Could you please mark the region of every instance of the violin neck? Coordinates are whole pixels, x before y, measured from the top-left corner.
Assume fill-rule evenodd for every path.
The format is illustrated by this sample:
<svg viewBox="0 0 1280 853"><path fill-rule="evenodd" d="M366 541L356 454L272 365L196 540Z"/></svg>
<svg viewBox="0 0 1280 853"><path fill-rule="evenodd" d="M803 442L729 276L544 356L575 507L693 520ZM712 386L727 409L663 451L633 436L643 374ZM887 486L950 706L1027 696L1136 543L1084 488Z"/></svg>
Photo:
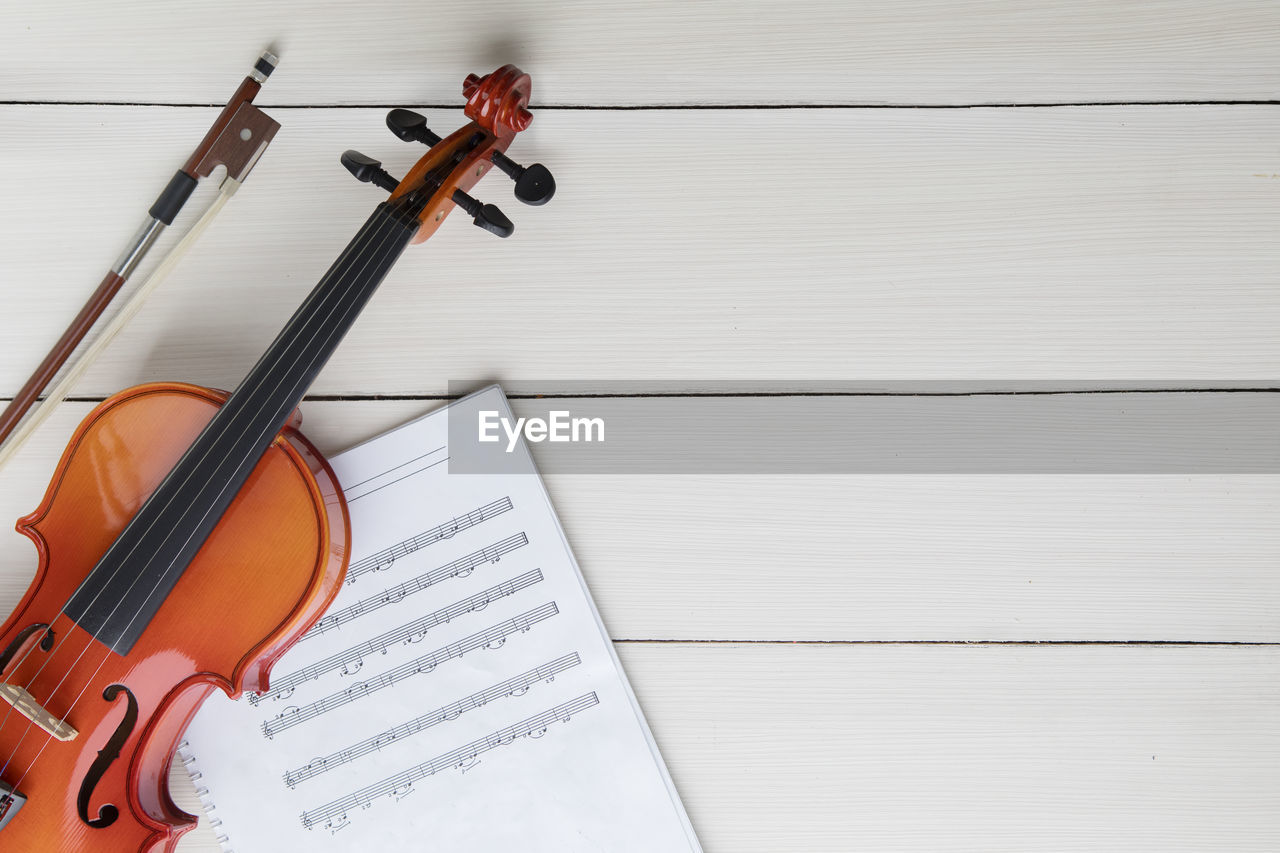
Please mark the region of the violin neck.
<svg viewBox="0 0 1280 853"><path fill-rule="evenodd" d="M128 653L204 542L362 310L420 227L411 203L386 202L380 205L243 381L78 588L64 611L72 620L118 654Z"/></svg>

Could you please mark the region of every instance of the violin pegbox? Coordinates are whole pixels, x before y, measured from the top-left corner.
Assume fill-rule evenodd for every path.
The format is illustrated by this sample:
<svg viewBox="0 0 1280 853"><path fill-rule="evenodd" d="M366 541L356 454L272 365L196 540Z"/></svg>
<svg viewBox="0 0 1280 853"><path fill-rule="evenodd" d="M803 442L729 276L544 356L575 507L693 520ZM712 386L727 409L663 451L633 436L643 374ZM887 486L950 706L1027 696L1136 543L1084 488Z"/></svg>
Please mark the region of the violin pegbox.
<svg viewBox="0 0 1280 853"><path fill-rule="evenodd" d="M493 165L515 182L515 198L528 205L544 205L555 193L555 182L548 168L538 163L525 168L507 157L505 152L518 133L528 127L534 117L528 109L531 86L531 78L514 65L506 65L485 76L469 75L462 86L467 102L463 112L471 122L444 138L428 128L425 116L406 109L394 109L387 115L387 126L400 140L428 145L429 151L399 182L382 169L380 162L351 150L342 155L342 164L358 178L391 192L389 202L399 201L421 222L413 243L425 241L454 208L460 207L472 217L474 224L503 238L512 235L515 226L495 205L482 203L467 193Z"/></svg>

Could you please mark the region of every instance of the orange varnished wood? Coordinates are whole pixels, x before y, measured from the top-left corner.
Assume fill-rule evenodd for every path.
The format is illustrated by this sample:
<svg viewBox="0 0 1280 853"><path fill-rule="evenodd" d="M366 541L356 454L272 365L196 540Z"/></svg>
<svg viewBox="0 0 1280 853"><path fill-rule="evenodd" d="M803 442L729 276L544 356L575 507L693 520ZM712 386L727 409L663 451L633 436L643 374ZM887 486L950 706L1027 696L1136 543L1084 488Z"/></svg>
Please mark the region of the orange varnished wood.
<svg viewBox="0 0 1280 853"><path fill-rule="evenodd" d="M391 200L424 189L426 176L462 152L466 152L433 192L425 208L419 216L420 227L411 242L418 244L429 238L456 206L452 199L454 190L469 191L491 167L494 152L505 153L518 132L527 128L533 117L527 109L531 88L530 77L513 65L506 65L483 77L470 74L464 83L464 94L468 99L464 112L472 121L434 145L415 165L391 194ZM471 137L479 135L478 144L471 146Z"/></svg>
<svg viewBox="0 0 1280 853"><path fill-rule="evenodd" d="M394 199L422 186L426 174L450 160L456 151L464 149L473 133L484 137L477 147L469 151L459 164L452 168L444 184L450 191L435 193L419 217L421 225L411 243L421 243L430 237L456 206L451 197L454 188L468 192L492 166L490 159L494 151L505 152L513 137L500 138L483 130L474 123L469 123L437 143L411 170L389 198Z"/></svg>
<svg viewBox="0 0 1280 853"><path fill-rule="evenodd" d="M468 75L463 84L463 95L468 99L463 113L486 130L500 136L513 135L528 128L534 118L527 108L531 93L531 78L514 65L508 64L483 77L474 74Z"/></svg>
<svg viewBox="0 0 1280 853"><path fill-rule="evenodd" d="M190 385L161 384L129 389L105 401L83 422L65 452L40 508L17 524L35 543L41 560L30 589L0 632L0 650L32 623L52 622L56 642L49 652L34 647L11 662L3 680L26 686L36 699L80 731L75 741L59 743L0 706L0 766L12 755L5 777L30 799L0 835L0 851L169 851L196 820L173 805L166 786L173 749L198 705L216 687L236 696L246 690L266 690L269 668L324 612L339 588L346 567L349 526L344 501L328 465L291 424L275 440L246 485L130 653L122 658L97 642L58 612L97 560L210 419L226 395ZM102 693L111 684L124 684L138 700L139 719L121 754L96 787L88 809L91 818L108 802L121 810L115 824L99 830L87 826L78 815L77 798L86 773L125 715L126 696L107 702Z"/></svg>

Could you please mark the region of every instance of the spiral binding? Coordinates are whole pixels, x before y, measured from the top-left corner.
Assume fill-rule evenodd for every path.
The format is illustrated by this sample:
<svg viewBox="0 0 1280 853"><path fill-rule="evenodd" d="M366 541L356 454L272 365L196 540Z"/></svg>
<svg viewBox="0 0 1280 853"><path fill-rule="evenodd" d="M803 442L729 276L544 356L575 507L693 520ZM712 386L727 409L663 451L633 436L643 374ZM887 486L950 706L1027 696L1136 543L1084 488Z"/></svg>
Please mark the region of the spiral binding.
<svg viewBox="0 0 1280 853"><path fill-rule="evenodd" d="M208 820L208 824L214 831L223 853L234 853L227 834L221 831L223 821L215 815L216 808L208 787L201 785L203 775L198 766L196 758L190 749L188 741L184 739L178 745L175 754L183 766L195 786L195 793L199 799Z"/></svg>

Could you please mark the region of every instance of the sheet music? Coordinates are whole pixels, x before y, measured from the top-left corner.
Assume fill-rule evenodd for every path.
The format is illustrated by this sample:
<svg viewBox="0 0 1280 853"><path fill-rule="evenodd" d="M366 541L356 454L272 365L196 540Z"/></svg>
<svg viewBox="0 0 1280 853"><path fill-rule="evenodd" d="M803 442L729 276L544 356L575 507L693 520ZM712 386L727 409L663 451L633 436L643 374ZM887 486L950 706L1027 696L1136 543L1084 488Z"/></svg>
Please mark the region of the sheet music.
<svg viewBox="0 0 1280 853"><path fill-rule="evenodd" d="M446 410L441 410L330 460L350 503L353 554L345 585L328 613L274 667L269 691L233 702L217 691L193 721L179 756L188 764L226 851L245 853L411 849L494 851L700 852L700 847L621 669L525 447L518 448L526 474L449 475ZM480 409L511 413L496 385L451 405L450 416L467 416Z"/></svg>

